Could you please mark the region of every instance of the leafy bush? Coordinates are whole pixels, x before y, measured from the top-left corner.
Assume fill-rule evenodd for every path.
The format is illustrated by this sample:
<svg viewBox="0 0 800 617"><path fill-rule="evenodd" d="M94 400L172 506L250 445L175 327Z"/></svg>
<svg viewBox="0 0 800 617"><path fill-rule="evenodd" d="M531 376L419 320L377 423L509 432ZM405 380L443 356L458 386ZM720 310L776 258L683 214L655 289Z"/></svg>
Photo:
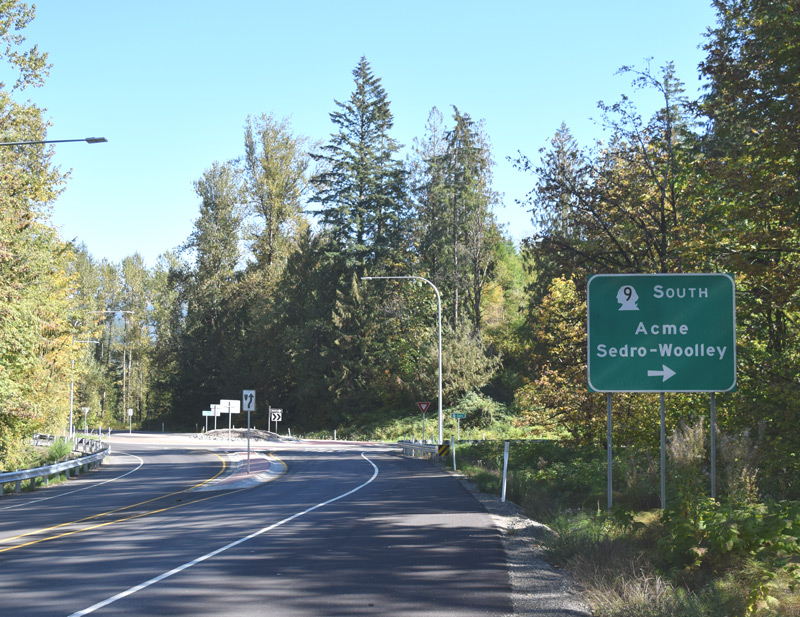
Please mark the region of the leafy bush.
<svg viewBox="0 0 800 617"><path fill-rule="evenodd" d="M51 445L48 450L45 464L52 464L64 460L69 457L72 450L71 444L62 438L57 438Z"/></svg>
<svg viewBox="0 0 800 617"><path fill-rule="evenodd" d="M658 544L661 552L671 566L685 571L704 570L713 575L734 567L743 568L750 583L749 610L753 611L758 605L775 601L772 595L777 577L782 573L793 579L792 585L800 582L800 502L781 502L739 505L728 503L721 504L711 499L697 501L688 513L666 510L663 520L667 534Z"/></svg>
<svg viewBox="0 0 800 617"><path fill-rule="evenodd" d="M506 418L506 406L478 393L470 392L460 400L456 407L461 412L466 413L466 417L463 422L463 426L466 428L484 429L490 427L495 421Z"/></svg>

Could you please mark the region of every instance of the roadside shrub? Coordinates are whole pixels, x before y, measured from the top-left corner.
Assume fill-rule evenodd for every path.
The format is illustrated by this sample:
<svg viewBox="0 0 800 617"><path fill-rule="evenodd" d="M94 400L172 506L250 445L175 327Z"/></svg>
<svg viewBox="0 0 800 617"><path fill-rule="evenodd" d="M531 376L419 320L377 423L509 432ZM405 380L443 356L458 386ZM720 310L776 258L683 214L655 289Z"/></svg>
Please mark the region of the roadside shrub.
<svg viewBox="0 0 800 617"><path fill-rule="evenodd" d="M759 471L756 463L761 442L763 438L763 423L759 428L759 434L757 438L752 438L748 429L739 434L720 434L718 455L721 466L721 492L727 496L728 500L735 503L755 503L758 499L759 492L757 484L757 478Z"/></svg>
<svg viewBox="0 0 800 617"><path fill-rule="evenodd" d="M790 578L792 587L800 582L800 502L782 502L751 504L719 503L709 498L697 501L688 512L678 512L673 509L665 511L663 519L667 533L659 543L660 550L669 565L686 573L704 571L708 574L716 574L734 568L741 568L750 587L748 610L753 611L761 605L773 602L779 574Z"/></svg>
<svg viewBox="0 0 800 617"><path fill-rule="evenodd" d="M669 475L667 503L685 513L690 509L693 503L707 492L707 482L703 467L706 456L705 435L702 421L698 421L695 425L690 426L682 423L667 440L667 455L669 462Z"/></svg>
<svg viewBox="0 0 800 617"><path fill-rule="evenodd" d="M464 396L456 406L459 411L466 413L466 417L463 422L463 426L467 428L482 429L491 426L494 422L505 418L506 412L506 406L478 393L472 392Z"/></svg>
<svg viewBox="0 0 800 617"><path fill-rule="evenodd" d="M50 446L47 453L45 464L50 464L62 461L67 459L72 451L71 444L62 438L57 438Z"/></svg>

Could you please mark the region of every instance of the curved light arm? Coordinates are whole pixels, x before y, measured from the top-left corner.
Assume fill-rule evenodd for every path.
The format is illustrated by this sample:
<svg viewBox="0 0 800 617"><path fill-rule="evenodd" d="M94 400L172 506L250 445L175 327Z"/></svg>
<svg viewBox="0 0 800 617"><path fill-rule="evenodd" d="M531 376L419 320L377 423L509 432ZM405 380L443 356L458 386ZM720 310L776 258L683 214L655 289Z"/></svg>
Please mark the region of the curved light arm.
<svg viewBox="0 0 800 617"><path fill-rule="evenodd" d="M48 140L23 141L13 142L4 142L0 141L0 146L13 146L32 145L56 143L81 142L85 142L90 144L99 143L106 143L107 139L104 137L88 137L81 139Z"/></svg>

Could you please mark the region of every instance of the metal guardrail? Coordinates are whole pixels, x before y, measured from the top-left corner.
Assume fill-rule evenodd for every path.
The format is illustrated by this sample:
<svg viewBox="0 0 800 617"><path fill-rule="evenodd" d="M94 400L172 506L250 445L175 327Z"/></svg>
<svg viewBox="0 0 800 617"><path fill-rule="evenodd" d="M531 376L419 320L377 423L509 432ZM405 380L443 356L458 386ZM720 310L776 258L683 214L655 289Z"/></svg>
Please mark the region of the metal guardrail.
<svg viewBox="0 0 800 617"><path fill-rule="evenodd" d="M422 455L428 454L434 456L438 456L438 445L407 441L398 441L398 443L403 450L403 454L407 456L416 456L418 452Z"/></svg>
<svg viewBox="0 0 800 617"><path fill-rule="evenodd" d="M88 468L100 464L109 453L109 446L98 440L82 438L75 440L72 451L84 454L84 456L51 465L24 470L0 473L0 497L4 494L4 483L15 482L15 493L21 492L21 484L23 480L29 480L41 477L45 478L46 485L50 476L65 472L69 479L72 470L78 468ZM54 441L54 437L47 435L35 435L33 439L34 445L47 445Z"/></svg>

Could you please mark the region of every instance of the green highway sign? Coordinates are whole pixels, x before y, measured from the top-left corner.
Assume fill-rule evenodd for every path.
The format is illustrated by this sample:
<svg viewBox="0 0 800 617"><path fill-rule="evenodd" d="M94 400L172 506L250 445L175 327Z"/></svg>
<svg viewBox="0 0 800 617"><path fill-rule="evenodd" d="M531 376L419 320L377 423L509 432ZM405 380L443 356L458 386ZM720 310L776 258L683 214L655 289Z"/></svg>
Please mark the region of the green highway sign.
<svg viewBox="0 0 800 617"><path fill-rule="evenodd" d="M732 276L725 274L644 274L604 275L590 276L587 287L588 385L590 390L600 392L722 392L736 390L735 284Z"/></svg>
<svg viewBox="0 0 800 617"><path fill-rule="evenodd" d="M466 417L466 413L462 412L455 412L457 413L452 413L452 418L455 419L465 419Z"/></svg>

